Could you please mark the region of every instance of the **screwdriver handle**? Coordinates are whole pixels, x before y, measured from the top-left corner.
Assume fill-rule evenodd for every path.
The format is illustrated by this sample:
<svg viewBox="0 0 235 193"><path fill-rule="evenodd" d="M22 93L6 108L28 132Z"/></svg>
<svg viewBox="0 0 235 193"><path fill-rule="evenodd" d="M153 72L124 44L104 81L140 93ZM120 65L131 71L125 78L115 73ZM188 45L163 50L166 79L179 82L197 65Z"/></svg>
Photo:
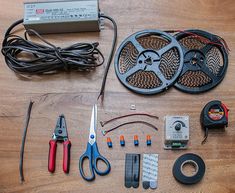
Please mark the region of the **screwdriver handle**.
<svg viewBox="0 0 235 193"><path fill-rule="evenodd" d="M55 171L55 164L56 154L57 142L54 140L50 140L49 143L49 149L48 164L48 171L52 173Z"/></svg>
<svg viewBox="0 0 235 193"><path fill-rule="evenodd" d="M63 170L65 173L69 173L70 163L70 155L71 143L68 139L67 141L64 141L63 144Z"/></svg>

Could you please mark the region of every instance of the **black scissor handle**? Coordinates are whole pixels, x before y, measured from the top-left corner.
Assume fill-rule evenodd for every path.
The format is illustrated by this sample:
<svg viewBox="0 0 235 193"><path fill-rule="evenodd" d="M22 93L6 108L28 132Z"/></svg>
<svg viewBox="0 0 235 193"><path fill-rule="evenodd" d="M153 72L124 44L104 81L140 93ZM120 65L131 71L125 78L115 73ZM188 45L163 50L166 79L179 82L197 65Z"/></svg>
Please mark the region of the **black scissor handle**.
<svg viewBox="0 0 235 193"><path fill-rule="evenodd" d="M106 175L110 172L111 168L111 166L108 160L99 153L98 148L96 142L93 145L93 157L94 161L93 163L93 167L97 174L101 176ZM103 172L103 170L99 170L97 166L98 162L99 161L103 162L106 166L106 168Z"/></svg>
<svg viewBox="0 0 235 193"><path fill-rule="evenodd" d="M80 157L79 164L79 170L81 175L84 180L89 181L93 181L95 179L95 175L94 170L92 164L92 157L91 148L92 148L89 142L87 145L87 149L85 153ZM89 176L85 175L84 170L84 166L83 166L85 159L88 159L89 161L89 165L90 173L91 175Z"/></svg>

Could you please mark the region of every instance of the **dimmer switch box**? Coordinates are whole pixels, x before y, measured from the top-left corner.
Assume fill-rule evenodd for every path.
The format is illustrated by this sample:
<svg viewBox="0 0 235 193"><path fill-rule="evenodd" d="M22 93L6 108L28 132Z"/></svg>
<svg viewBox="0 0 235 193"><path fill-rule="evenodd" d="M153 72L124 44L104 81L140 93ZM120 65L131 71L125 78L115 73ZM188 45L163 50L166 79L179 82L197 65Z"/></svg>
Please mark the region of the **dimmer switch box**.
<svg viewBox="0 0 235 193"><path fill-rule="evenodd" d="M189 139L189 116L166 116L165 119L165 144L164 148L167 149L186 149Z"/></svg>

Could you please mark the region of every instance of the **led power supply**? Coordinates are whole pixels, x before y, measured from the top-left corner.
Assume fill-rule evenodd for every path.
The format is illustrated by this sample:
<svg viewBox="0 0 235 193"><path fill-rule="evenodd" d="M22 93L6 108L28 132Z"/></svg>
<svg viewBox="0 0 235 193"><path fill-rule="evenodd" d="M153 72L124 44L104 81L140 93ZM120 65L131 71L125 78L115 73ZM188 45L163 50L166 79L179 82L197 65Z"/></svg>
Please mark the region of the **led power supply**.
<svg viewBox="0 0 235 193"><path fill-rule="evenodd" d="M58 33L93 31L100 31L101 27L101 21L99 15L99 4L98 0L58 0L54 1L28 2L24 3L24 21L23 23L26 29L32 29L38 32L39 34Z"/></svg>

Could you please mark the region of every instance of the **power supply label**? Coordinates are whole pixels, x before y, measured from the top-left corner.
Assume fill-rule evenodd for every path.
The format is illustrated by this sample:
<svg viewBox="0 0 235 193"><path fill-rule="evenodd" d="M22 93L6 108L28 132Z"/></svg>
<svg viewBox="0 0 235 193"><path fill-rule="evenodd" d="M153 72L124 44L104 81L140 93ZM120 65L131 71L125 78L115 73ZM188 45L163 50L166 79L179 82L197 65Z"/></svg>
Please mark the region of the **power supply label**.
<svg viewBox="0 0 235 193"><path fill-rule="evenodd" d="M33 22L37 21L42 22L56 22L56 21L60 22L64 21L91 20L97 20L98 16L98 4L97 0L90 0L86 1L57 1L45 2L25 3L24 5L25 13L24 18L24 22Z"/></svg>

